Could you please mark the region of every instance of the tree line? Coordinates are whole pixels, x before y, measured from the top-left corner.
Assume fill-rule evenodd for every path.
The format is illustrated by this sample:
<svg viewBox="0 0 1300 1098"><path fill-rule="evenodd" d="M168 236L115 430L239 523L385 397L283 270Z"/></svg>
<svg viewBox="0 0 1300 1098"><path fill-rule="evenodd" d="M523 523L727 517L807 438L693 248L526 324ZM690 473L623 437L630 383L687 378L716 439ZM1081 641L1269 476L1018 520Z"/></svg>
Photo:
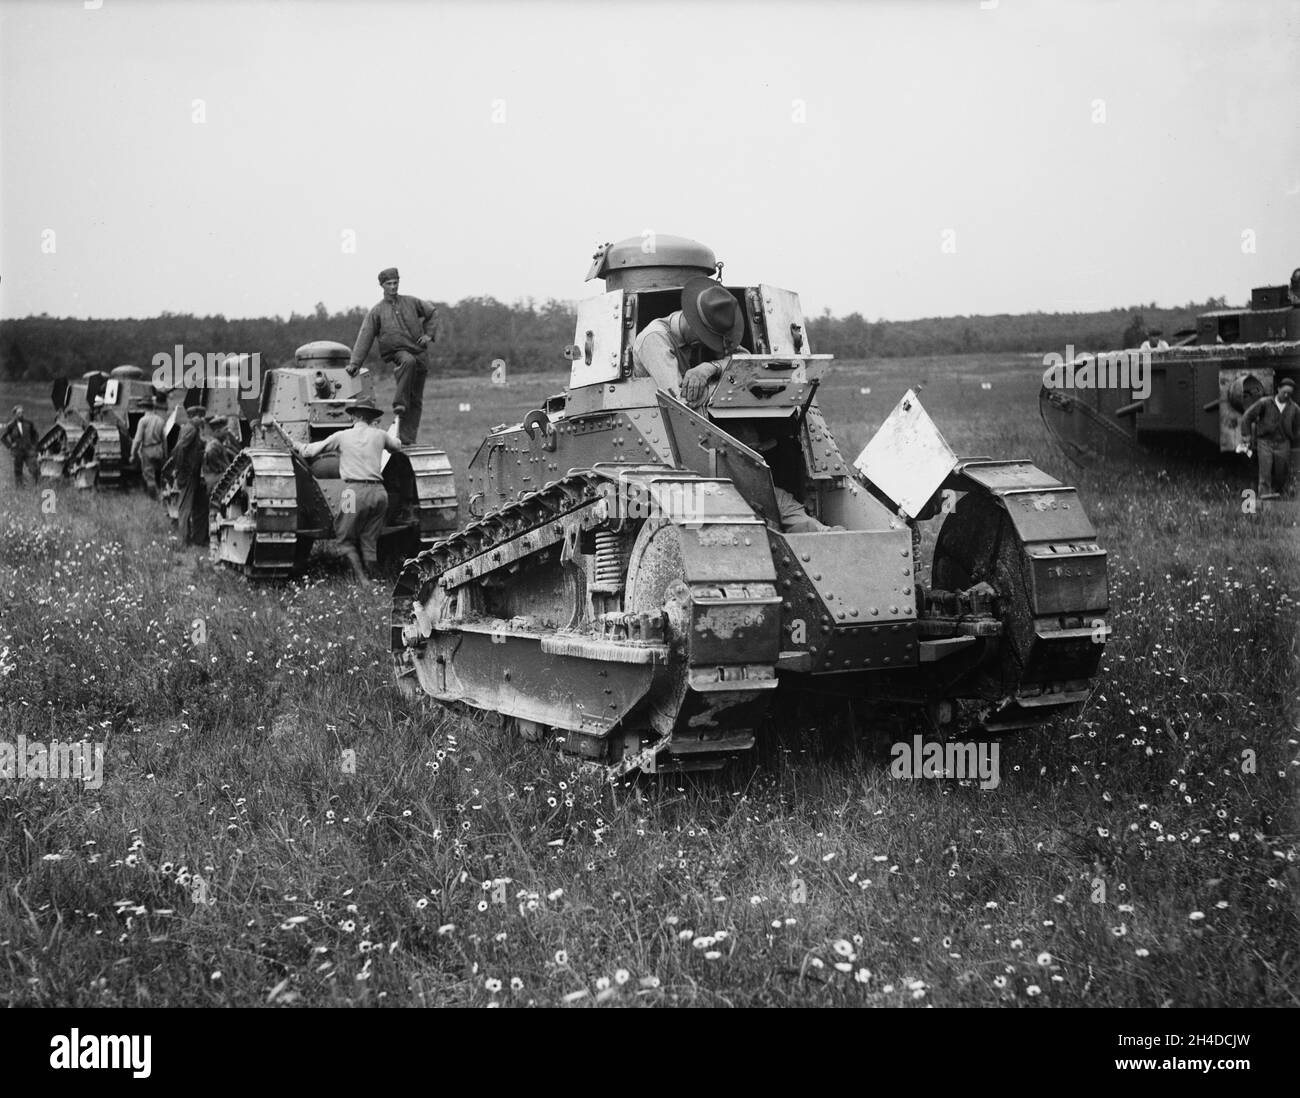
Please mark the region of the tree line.
<svg viewBox="0 0 1300 1098"><path fill-rule="evenodd" d="M292 360L295 348L311 340L334 340L351 346L367 309L360 307L332 313L320 302L312 313L240 319L170 313L148 318L84 319L37 316L0 320L0 378L13 381L67 378L129 362L150 371L154 355L183 345L187 352L261 353L263 364L278 365ZM1072 344L1082 352L1134 346L1133 335L1160 328L1166 337L1195 324L1196 313L1224 305L1222 298L1166 309L1153 304L1091 313L1047 313L870 321L857 312L839 318L827 312L807 321L812 349L844 358L902 357L977 352L1046 352ZM574 303L552 299L540 304L531 299L508 304L487 296L439 305L439 335L431 350L432 365L448 374L486 373L497 359L505 360L512 372L568 370L562 351L574 339ZM371 368L377 366L377 347L371 350Z"/></svg>

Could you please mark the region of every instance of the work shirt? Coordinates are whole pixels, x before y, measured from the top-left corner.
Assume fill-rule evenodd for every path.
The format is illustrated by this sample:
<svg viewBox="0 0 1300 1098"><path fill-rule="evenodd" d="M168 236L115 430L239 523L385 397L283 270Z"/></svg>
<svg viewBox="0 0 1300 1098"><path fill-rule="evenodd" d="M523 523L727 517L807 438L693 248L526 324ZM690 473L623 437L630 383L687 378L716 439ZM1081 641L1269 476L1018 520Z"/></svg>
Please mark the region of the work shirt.
<svg viewBox="0 0 1300 1098"><path fill-rule="evenodd" d="M682 314L678 311L666 317L652 321L637 335L633 347L634 377L653 377L660 389L678 394L680 379L688 369L709 360L706 356L712 352L701 344L687 344L677 335L676 318ZM719 367L714 376L720 375L721 363L715 363Z"/></svg>
<svg viewBox="0 0 1300 1098"><path fill-rule="evenodd" d="M1280 407L1274 397L1261 397L1243 415L1240 422L1240 431L1243 438L1249 438L1252 425L1257 423L1256 437L1260 440L1280 443L1284 442L1295 447L1300 441L1300 407L1293 400Z"/></svg>
<svg viewBox="0 0 1300 1098"><path fill-rule="evenodd" d="M370 309L362 323L354 346L349 365L358 367L363 364L376 338L379 342L380 358L391 363L400 350L419 355L425 348L418 340L423 333L433 340L436 329L436 305L412 296L398 294L391 303L386 297Z"/></svg>
<svg viewBox="0 0 1300 1098"><path fill-rule="evenodd" d="M19 452L35 448L37 444L37 430L32 422L24 416L10 421L0 436L0 442Z"/></svg>
<svg viewBox="0 0 1300 1098"><path fill-rule="evenodd" d="M130 460L134 461L142 451L147 449L160 450L164 444L164 422L161 416L151 411L144 414L138 422L130 454Z"/></svg>
<svg viewBox="0 0 1300 1098"><path fill-rule="evenodd" d="M344 481L382 482L382 457L384 450L401 453L401 444L385 432L358 419L352 426L301 448L299 452L305 459L336 451L339 455L339 476Z"/></svg>

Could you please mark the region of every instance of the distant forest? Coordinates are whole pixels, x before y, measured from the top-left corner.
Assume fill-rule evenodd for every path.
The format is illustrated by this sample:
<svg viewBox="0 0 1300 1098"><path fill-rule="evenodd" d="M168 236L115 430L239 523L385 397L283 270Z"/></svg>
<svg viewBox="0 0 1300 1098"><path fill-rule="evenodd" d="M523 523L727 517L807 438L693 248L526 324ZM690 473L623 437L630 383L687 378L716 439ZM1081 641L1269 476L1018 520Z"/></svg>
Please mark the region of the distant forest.
<svg viewBox="0 0 1300 1098"><path fill-rule="evenodd" d="M296 347L313 340L333 340L353 345L365 308L332 313L320 303L311 314L241 319L166 313L154 318L116 320L57 318L46 314L0 321L0 379L39 380L73 376L130 362L150 371L153 355L182 344L187 352L261 352L263 364L278 365L290 360ZM1134 346L1144 329L1160 329L1166 336L1194 325L1196 313L1225 306L1223 299L1168 309L1150 305L1090 313L1064 313L930 318L908 321L869 320L856 312L841 318L826 313L807 322L812 349L844 358L902 357L973 352L1043 353L1073 344L1080 351ZM564 371L569 367L561 352L574 336L574 304L551 299L540 305L530 299L509 305L486 296L439 305L440 330L431 352L434 367L453 374L487 373L495 359L505 359L511 371ZM370 365L378 363L375 348Z"/></svg>

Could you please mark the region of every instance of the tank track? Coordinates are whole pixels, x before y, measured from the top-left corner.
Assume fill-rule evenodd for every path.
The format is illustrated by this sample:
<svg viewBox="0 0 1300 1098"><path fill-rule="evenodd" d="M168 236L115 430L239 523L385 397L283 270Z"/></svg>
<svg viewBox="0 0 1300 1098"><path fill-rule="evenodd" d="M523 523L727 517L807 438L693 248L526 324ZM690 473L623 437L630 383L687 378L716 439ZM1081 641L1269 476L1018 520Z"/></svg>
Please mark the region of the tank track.
<svg viewBox="0 0 1300 1098"><path fill-rule="evenodd" d="M775 664L779 651L779 603L765 529L729 481L701 477L672 466L620 466L575 471L499 508L406 562L394 588L391 644L399 686L411 694L422 690L442 702L501 713L530 738L552 731L564 752L604 765L611 777L633 770L714 768L751 747L777 683ZM503 619L481 611L483 590L501 578L575 565L582 546L614 531L632 537L663 532L667 542L682 546L682 581L662 606L654 589L647 588L649 605L589 616L579 613L555 629L525 618ZM623 557L614 569L597 555L590 571L593 589L636 572ZM623 505L630 492L646 504L650 518L628 519ZM726 556L727 580L712 570ZM758 658L734 663L741 650Z"/></svg>
<svg viewBox="0 0 1300 1098"><path fill-rule="evenodd" d="M208 504L213 515L210 546L213 560L237 568L246 575L263 578L289 577L310 550L311 540L303 538L299 528L298 478L292 453L276 449L246 449L238 454L219 481Z"/></svg>
<svg viewBox="0 0 1300 1098"><path fill-rule="evenodd" d="M93 422L83 432L68 454L65 470L74 477L78 488L117 488L123 485L127 468L124 433L115 423Z"/></svg>

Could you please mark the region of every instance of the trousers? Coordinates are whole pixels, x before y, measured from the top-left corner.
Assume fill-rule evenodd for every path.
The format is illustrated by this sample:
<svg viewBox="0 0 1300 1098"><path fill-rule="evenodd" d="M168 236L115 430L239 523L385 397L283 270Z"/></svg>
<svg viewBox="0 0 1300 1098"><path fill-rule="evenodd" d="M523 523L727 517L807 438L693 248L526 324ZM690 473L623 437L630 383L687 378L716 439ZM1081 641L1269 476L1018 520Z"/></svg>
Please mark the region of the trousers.
<svg viewBox="0 0 1300 1098"><path fill-rule="evenodd" d="M406 351L399 351L395 357L394 375L396 382L393 409L398 418L398 435L400 443L404 446L415 445L422 414L424 388L428 373L428 365L423 355L418 356Z"/></svg>
<svg viewBox="0 0 1300 1098"><path fill-rule="evenodd" d="M12 453L14 480L16 485L22 485L24 468L29 472L34 483L38 481L37 455L35 449L14 449Z"/></svg>
<svg viewBox="0 0 1300 1098"><path fill-rule="evenodd" d="M192 475L180 488L178 528L183 544L206 546L209 540L209 524L207 491L203 479L198 475Z"/></svg>
<svg viewBox="0 0 1300 1098"><path fill-rule="evenodd" d="M345 481L340 502L340 512L335 520L335 535L339 541L359 548L362 559L367 566L374 566L377 562L378 542L384 528L388 507L388 494L382 482Z"/></svg>
<svg viewBox="0 0 1300 1098"><path fill-rule="evenodd" d="M1272 494L1280 494L1286 489L1290 471L1290 442L1264 439L1257 439L1258 459L1258 493L1261 497Z"/></svg>
<svg viewBox="0 0 1300 1098"><path fill-rule="evenodd" d="M165 459L165 455L161 447L143 447L140 453L140 467L144 484L150 496L156 497L161 479L161 472Z"/></svg>

